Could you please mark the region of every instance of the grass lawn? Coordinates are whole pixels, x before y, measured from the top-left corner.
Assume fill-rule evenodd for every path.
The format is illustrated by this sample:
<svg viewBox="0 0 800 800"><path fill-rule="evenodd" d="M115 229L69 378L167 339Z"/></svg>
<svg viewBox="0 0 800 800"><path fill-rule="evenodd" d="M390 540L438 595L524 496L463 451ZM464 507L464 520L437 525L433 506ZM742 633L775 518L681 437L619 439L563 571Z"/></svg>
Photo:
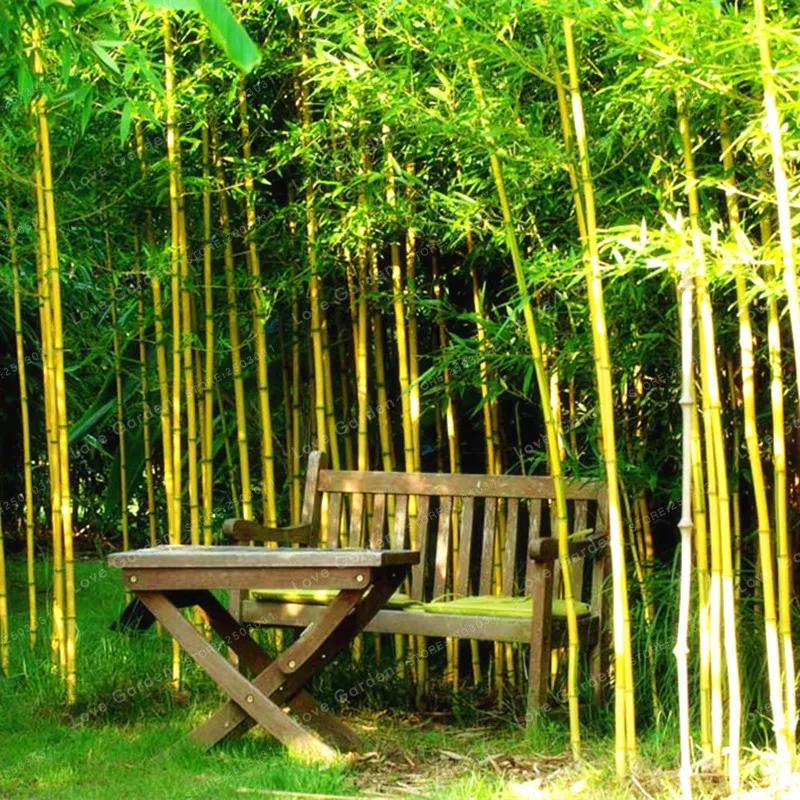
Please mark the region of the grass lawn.
<svg viewBox="0 0 800 800"><path fill-rule="evenodd" d="M359 709L349 711L349 722L364 735L368 752L327 769L294 761L270 739L255 732L205 753L183 741L185 735L222 701L216 688L189 660L185 661L184 690L176 695L169 686L170 639L153 630L143 635L121 635L108 629L124 605L119 574L99 561L81 562L77 570L79 698L75 708L67 709L50 669L46 596L41 593L42 630L35 652L29 653L23 565L13 559L9 567L11 601L12 669L8 679L0 679L0 798L194 800L202 798L339 796L452 798L673 797L677 787L674 744L665 745L663 736L649 735L643 745L641 773L630 786L613 789L612 741L607 735L586 741L584 762L573 765L564 755L568 748L567 728L556 720L528 733L509 716L486 712L419 714L403 710L408 687L389 687L383 696L362 696ZM343 655L315 690L335 702L358 668ZM707 797L715 794L715 780L707 780ZM43 564L38 586L49 585Z"/></svg>

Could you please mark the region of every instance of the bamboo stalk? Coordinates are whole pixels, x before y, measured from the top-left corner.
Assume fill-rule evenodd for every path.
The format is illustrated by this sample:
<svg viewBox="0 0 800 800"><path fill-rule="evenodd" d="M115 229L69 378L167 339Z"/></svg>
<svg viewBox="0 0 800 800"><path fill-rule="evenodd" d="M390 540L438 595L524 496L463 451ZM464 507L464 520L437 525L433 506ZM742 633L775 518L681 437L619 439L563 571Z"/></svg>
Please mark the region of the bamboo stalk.
<svg viewBox="0 0 800 800"><path fill-rule="evenodd" d="M224 252L224 267L229 338L231 347L231 358L237 426L237 439L241 484L241 508L243 519L253 520L249 457L247 442L247 421L241 361L241 348L236 301L236 292L232 241L230 227L230 218L222 162L222 156L219 146L216 126L212 125L211 132L213 159L215 167L218 190L220 225L225 243Z"/></svg>
<svg viewBox="0 0 800 800"><path fill-rule="evenodd" d="M176 540L174 510L175 506L174 495L175 488L173 471L174 465L172 450L170 397L167 363L167 349L165 339L162 284L160 276L154 270L150 275L153 303L157 377L160 405L160 417L163 458L163 477L167 518L168 541L172 543ZM146 171L144 159L144 138L142 124L136 123L136 144L142 178ZM145 239L150 249L154 248L154 237L152 219L152 212L148 208L146 216Z"/></svg>
<svg viewBox="0 0 800 800"><path fill-rule="evenodd" d="M140 378L140 389L142 402L143 436L146 487L148 528L150 545L155 547L157 540L157 527L155 507L155 494L153 468L151 430L150 422L151 414L149 399L149 382L147 364L144 288L142 282L141 255L141 242L138 232L134 235L134 247L135 273L138 285L137 298L137 323L139 354Z"/></svg>
<svg viewBox="0 0 800 800"><path fill-rule="evenodd" d="M37 288L39 307L45 405L45 422L48 457L48 471L50 482L51 528L53 547L53 579L52 602L51 655L63 678L66 666L65 604L63 541L61 519L60 480L58 426L55 402L55 369L52 348L52 321L50 291L50 283L46 278L49 263L47 230L41 161L41 149L38 130L36 134L36 159L34 173L37 213Z"/></svg>
<svg viewBox="0 0 800 800"><path fill-rule="evenodd" d="M781 659L781 645L778 632L778 616L775 599L775 579L773 569L773 554L767 493L762 466L757 425L756 396L753 349L754 343L743 265L738 265L735 281L740 334L742 394L744 410L745 435L756 507L764 612L765 635L770 694L778 762L783 781L788 780L792 766L787 719L783 702ZM781 552L780 516L785 513L786 499L782 388L780 360L780 330L773 327L771 318L769 328L770 367L772 372L771 393L775 455L776 536L779 556ZM723 183L731 232L737 239L746 236L741 228L735 180L732 147L727 119L723 110L720 127L725 175ZM779 594L787 588L779 584Z"/></svg>
<svg viewBox="0 0 800 800"><path fill-rule="evenodd" d="M127 486L127 467L124 405L125 401L123 391L119 319L116 298L116 289L109 236L107 226L104 231L106 255L106 266L109 271L111 282L111 306L112 334L116 396L117 425L119 442L120 480L120 501L122 544L123 551L130 550L129 531L129 520Z"/></svg>
<svg viewBox="0 0 800 800"><path fill-rule="evenodd" d="M790 756L789 769L794 769L796 746L797 706L795 689L796 673L791 623L792 575L787 508L788 504L787 489L785 431L783 397L783 380L780 320L776 296L771 293L768 299L768 342L771 376L770 394L772 411L774 486L774 509L777 552L779 633L783 658L783 678L785 686L785 715L788 751ZM761 219L762 243L769 248L771 241L771 227L768 215ZM776 278L778 273L776 259L767 259L772 265Z"/></svg>
<svg viewBox="0 0 800 800"><path fill-rule="evenodd" d="M692 421L692 470L693 532L695 541L698 605L698 631L700 664L699 675L701 747L705 753L712 753L712 700L711 657L712 642L710 622L710 578L708 556L708 539L705 485L697 405L695 400ZM694 397L694 381L691 389Z"/></svg>
<svg viewBox="0 0 800 800"><path fill-rule="evenodd" d="M254 237L256 217L254 182L251 159L251 141L245 83L242 77L239 82L238 96L244 167L245 201L248 247L248 260L252 284L253 322L255 337L259 406L261 426L262 480L264 486L263 513L265 525L277 526L277 510L275 492L274 450L273 446L265 327L267 312L261 280L261 272L258 248Z"/></svg>
<svg viewBox="0 0 800 800"><path fill-rule="evenodd" d="M613 604L616 695L623 694L622 700L615 696L616 742L616 770L620 778L626 774L636 751L635 714L633 687L632 660L624 545L619 502L612 381L597 232L594 192L588 156L588 148L579 83L578 70L572 32L572 19L564 17L563 24L568 66L572 116L580 165L580 183L585 204L586 230L585 264L595 356L595 368L601 416L601 433L609 498L609 527L613 582ZM620 693L619 679L624 676ZM624 742L624 752L619 751Z"/></svg>
<svg viewBox="0 0 800 800"><path fill-rule="evenodd" d="M777 93L772 62L768 27L764 0L753 0L754 18L759 49L764 106L764 123L769 135L773 178L775 189L780 249L783 268L783 280L787 298L792 336L796 374L800 376L800 302L798 295L796 268L796 258L790 200L782 138L780 113L777 104ZM800 404L800 392L797 400Z"/></svg>
<svg viewBox="0 0 800 800"><path fill-rule="evenodd" d="M69 474L69 436L66 393L60 271L50 145L49 127L44 98L40 96L38 104L39 140L41 155L42 186L46 223L48 263L43 282L49 282L54 370L55 406L58 429L58 439L60 514L63 534L66 662L66 702L71 706L76 700L76 628L72 509ZM42 69L38 49L34 50L34 72L41 75Z"/></svg>
<svg viewBox="0 0 800 800"><path fill-rule="evenodd" d="M567 616L568 644L568 697L570 724L570 739L573 758L580 758L580 727L577 688L578 666L578 629L572 582L572 574L569 551L568 513L564 478L558 445L558 436L553 411L550 405L549 379L542 360L542 351L517 241L512 214L504 184L502 166L487 129L491 147L490 158L493 177L503 216L504 230L514 269L518 292L522 302L527 338L534 366L547 436L547 449L556 502L556 526ZM470 58L468 63L476 98L482 110L486 107L482 89L474 61Z"/></svg>
<svg viewBox="0 0 800 800"><path fill-rule="evenodd" d="M183 236L181 232L179 154L180 143L175 122L174 69L173 43L169 11L165 10L163 14L165 104L166 113L167 147L169 171L169 199L171 230L169 258L170 268L171 318L172 330L171 353L172 362L171 415L173 498L173 513L172 544L181 544L182 459L181 454L182 368L183 360L181 310L181 280ZM180 678L179 649L173 648L173 683L177 688Z"/></svg>
<svg viewBox="0 0 800 800"><path fill-rule="evenodd" d="M706 281L705 258L699 221L699 200L688 116L682 99L679 94L677 103L688 201L693 254L696 265L696 288L700 322L700 352L703 377L704 405L708 407L710 427L710 447L707 453L709 477L713 469L716 477L719 529L720 562L724 621L724 644L727 668L729 740L728 777L732 791L738 790L741 725L741 695L736 636L735 607L733 578L731 522L728 483L715 344L712 307Z"/></svg>
<svg viewBox="0 0 800 800"><path fill-rule="evenodd" d="M211 220L211 191L212 185L210 132L208 124L204 124L202 130L202 162L203 184L202 196L203 218L203 271L204 297L203 314L205 339L204 343L205 357L205 380L203 384L203 421L201 441L203 445L202 475L203 489L203 544L208 545L212 544L214 479L213 472L214 450L214 399L213 395L215 354L214 349L213 282L211 234L212 227Z"/></svg>
<svg viewBox="0 0 800 800"><path fill-rule="evenodd" d="M678 674L680 740L681 757L680 776L682 798L690 800L692 793L691 781L692 767L691 759L689 685L688 668L688 635L691 587L692 549L692 430L694 410L693 384L694 380L693 357L693 280L689 263L684 259L681 264L680 307L681 341L681 372L682 378L680 403L682 411L682 470L681 517L679 523L681 535L681 563L679 621L674 652Z"/></svg>
<svg viewBox="0 0 800 800"><path fill-rule="evenodd" d="M28 597L29 641L31 649L35 648L38 626L36 600L34 503L32 484L32 468L30 434L30 423L26 373L26 362L23 333L20 273L16 236L10 192L6 183L6 217L9 240L9 255L11 264L14 302L14 321L18 376L20 391L20 401L23 448L23 462L25 493L26 571L27 593Z"/></svg>

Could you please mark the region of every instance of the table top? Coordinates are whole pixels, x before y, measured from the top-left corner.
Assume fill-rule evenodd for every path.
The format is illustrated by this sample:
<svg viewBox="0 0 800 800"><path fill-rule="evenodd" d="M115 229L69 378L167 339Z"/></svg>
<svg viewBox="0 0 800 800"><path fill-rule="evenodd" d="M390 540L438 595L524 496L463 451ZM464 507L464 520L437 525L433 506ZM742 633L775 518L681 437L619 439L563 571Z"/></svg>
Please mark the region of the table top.
<svg viewBox="0 0 800 800"><path fill-rule="evenodd" d="M420 560L420 552L415 550L374 550L343 548L339 549L309 548L276 548L241 546L164 545L156 547L116 553L108 557L109 566L125 569L158 569L211 568L215 569L290 568L339 569L416 565Z"/></svg>

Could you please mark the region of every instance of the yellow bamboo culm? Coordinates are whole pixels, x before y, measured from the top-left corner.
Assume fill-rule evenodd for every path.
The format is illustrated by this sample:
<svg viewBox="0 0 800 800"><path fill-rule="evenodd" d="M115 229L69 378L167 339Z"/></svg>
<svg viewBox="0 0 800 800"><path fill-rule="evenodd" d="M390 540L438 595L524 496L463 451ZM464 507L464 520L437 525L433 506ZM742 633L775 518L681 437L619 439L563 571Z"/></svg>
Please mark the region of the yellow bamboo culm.
<svg viewBox="0 0 800 800"><path fill-rule="evenodd" d="M684 258L681 263L680 302L681 349L681 377L682 443L681 452L682 462L681 477L682 481L680 530L681 536L681 563L679 619L674 652L678 675L680 744L681 755L680 774L681 791L683 800L691 800L692 795L691 780L692 769L690 732L691 720L689 689L688 643L691 590L692 550L692 432L694 415L693 319L693 277L688 259Z"/></svg>
<svg viewBox="0 0 800 800"><path fill-rule="evenodd" d="M314 385L314 403L317 439L317 449L323 452L329 452L326 430L324 362L321 322L320 276L317 267L316 239L317 233L317 222L313 188L310 181L305 190L306 220L306 244L307 258L310 271L309 286L309 295ZM298 80L299 93L295 98L303 135L304 149L308 150L310 143L311 112L306 81ZM309 60L306 50L304 29L301 23L298 33L302 72L307 75L309 67Z"/></svg>
<svg viewBox="0 0 800 800"><path fill-rule="evenodd" d="M203 183L202 201L203 213L203 316L204 323L205 379L203 386L203 424L201 440L203 445L202 464L203 510L203 545L212 545L213 517L213 501L214 479L213 473L214 449L214 365L215 359L214 344L213 291L211 228L211 193L213 181L211 170L211 154L209 125L205 124L202 129L202 161Z"/></svg>
<svg viewBox="0 0 800 800"><path fill-rule="evenodd" d="M253 322L256 352L259 407L261 426L262 480L263 492L263 517L266 525L277 526L277 512L275 487L274 451L268 378L266 338L266 323L267 311L261 279L260 259L255 235L256 219L255 194L251 155L251 141L245 80L241 77L238 88L238 97L244 168L245 202L248 248L247 254L252 284Z"/></svg>
<svg viewBox="0 0 800 800"><path fill-rule="evenodd" d="M197 416L197 390L194 378L193 335L192 292L190 281L186 233L185 192L180 169L180 157L178 148L176 155L178 194L178 224L180 271L181 325L181 349L182 371L186 403L187 453L188 471L188 493L190 524L190 542L194 545L200 545L200 506L198 466L200 462L197 451L198 439Z"/></svg>
<svg viewBox="0 0 800 800"><path fill-rule="evenodd" d="M800 303L797 284L795 243L793 233L793 222L782 137L781 123L772 61L768 27L764 0L753 0L754 14L760 57L766 129L769 135L783 279L789 313L796 375L800 375ZM796 763L795 740L797 720L794 657L789 616L791 578L786 527L782 519L778 531L778 563L780 623L784 662L783 666L787 704L787 725L792 769ZM776 451L775 460L776 471L785 464ZM776 337L773 333L773 344L779 346L779 329ZM773 385L778 385L773 369ZM782 490L778 483L775 490ZM775 503L779 502L776 491ZM800 391L797 399L800 405ZM775 350L771 349L771 359Z"/></svg>
<svg viewBox="0 0 800 800"><path fill-rule="evenodd" d="M741 374L745 432L756 511L761 572L768 676L778 763L782 778L786 782L792 770L782 684L781 656L775 595L774 557L766 486L762 466L757 425L756 390L754 374L754 344L743 264L737 264L736 285L741 361ZM731 234L744 245L745 234L741 228L734 172L734 161L728 123L723 109L720 128L725 176L723 182ZM773 426L779 425L780 442L775 442L776 450L783 447L783 418L782 395L778 399L772 394ZM771 385L771 391L782 391L779 359L777 366L774 361L775 332L770 324L770 364L774 382L777 369L779 383ZM777 471L777 458L775 500L781 493L785 502L785 465L784 461L783 493L779 487L780 477Z"/></svg>
<svg viewBox="0 0 800 800"><path fill-rule="evenodd" d="M778 588L778 617L782 656L783 679L785 688L785 714L788 752L791 758L789 769L793 769L796 744L797 704L795 690L796 671L791 623L792 567L789 538L785 430L783 399L784 395L780 320L776 296L772 292L768 299L768 342L771 376L770 392L772 411L774 485L774 496L773 501L776 537ZM769 249L772 235L769 217L764 215L760 223L762 244L768 248L765 263L774 267L769 279L774 280L778 278L777 264Z"/></svg>
<svg viewBox="0 0 800 800"><path fill-rule="evenodd" d="M534 365L546 432L548 459L554 488L556 508L556 527L567 617L568 647L568 677L567 688L570 724L570 741L573 758L579 758L581 746L579 712L577 688L578 668L578 628L572 582L572 572L569 551L568 515L565 484L558 444L558 434L553 411L550 405L550 381L543 363L542 351L515 231L513 218L504 183L502 166L487 126L486 134L491 147L490 160L495 186L502 211L506 241L511 255L518 290L522 305L529 347ZM485 110L486 104L474 60L469 58L468 65L478 105Z"/></svg>
<svg viewBox="0 0 800 800"><path fill-rule="evenodd" d="M224 250L224 268L228 324L237 426L237 445L239 460L241 487L241 505L242 517L247 520L253 519L249 458L247 442L247 420L241 362L241 348L236 301L236 293L233 250L230 226L230 219L221 152L219 146L216 126L212 125L211 133L213 160L215 167L219 205L220 225L225 243Z"/></svg>
<svg viewBox="0 0 800 800"><path fill-rule="evenodd" d="M165 336L162 286L160 276L154 271L149 275L151 284L153 304L157 378L160 406L159 416L160 420L163 457L163 478L167 519L167 537L170 544L175 540L173 459L172 452L170 397ZM137 123L135 130L137 152L143 179L147 168L144 161L144 135L141 123ZM146 213L145 236L148 248L152 252L155 246L153 229L152 212L149 208Z"/></svg>
<svg viewBox="0 0 800 800"><path fill-rule="evenodd" d="M183 238L180 231L181 219L180 211L179 146L175 117L173 44L169 11L163 11L165 107L166 111L167 147L169 170L169 197L171 232L169 253L172 337L171 347L172 373L171 401L169 406L171 414L173 493L173 523L171 544L181 544L182 459L181 454L182 369L183 355L181 344L182 335L181 312L181 247ZM173 652L173 685L179 684L179 651L176 646Z"/></svg>
<svg viewBox="0 0 800 800"><path fill-rule="evenodd" d="M53 546L53 567L51 653L53 662L63 677L66 667L65 609L63 543L60 513L60 476L57 417L55 403L55 371L52 347L52 320L49 282L46 277L49 262L45 207L41 163L41 151L38 129L36 135L36 159L34 173L37 214L37 290L39 307L45 410L45 423L47 442L51 508L51 527Z"/></svg>
<svg viewBox="0 0 800 800"><path fill-rule="evenodd" d="M580 166L580 182L584 204L586 231L585 263L595 361L595 368L600 409L602 449L604 454L609 500L609 527L613 582L613 630L615 665L616 772L620 779L626 775L636 754L635 711L631 643L624 542L620 509L620 496L617 473L616 444L611 367L604 304L593 185L589 163L587 137L584 120L571 18L564 16L563 25L568 67L572 117Z"/></svg>
<svg viewBox="0 0 800 800"><path fill-rule="evenodd" d="M695 542L695 555L697 579L698 611L700 722L701 749L707 754L712 753L711 692L711 650L712 644L710 622L710 574L709 570L707 516L705 486L698 412L695 401L692 419L692 475L693 531ZM695 390L693 381L692 385L693 399Z"/></svg>
<svg viewBox="0 0 800 800"><path fill-rule="evenodd" d="M38 104L39 142L41 153L42 186L44 201L48 264L43 281L49 284L51 313L52 349L54 372L55 405L58 435L60 514L63 540L64 570L65 647L65 675L67 704L72 705L76 698L76 648L77 632L76 628L72 509L69 475L69 436L66 391L60 272L50 146L49 127L43 96ZM43 68L36 49L35 54L35 72L40 74Z"/></svg>
<svg viewBox="0 0 800 800"><path fill-rule="evenodd" d="M116 288L114 277L109 234L106 226L104 232L106 255L106 266L109 271L111 282L111 312L115 383L116 387L117 427L119 432L120 500L122 543L122 548L124 552L130 549L129 532L129 519L127 489L127 468L124 407L125 403L123 388L120 338L119 327L119 317L116 300ZM130 593L125 593L128 598Z"/></svg>
<svg viewBox="0 0 800 800"><path fill-rule="evenodd" d="M141 241L138 232L134 234L134 270L138 285L137 298L137 324L139 355L140 379L140 390L142 402L143 436L147 506L147 513L149 540L151 546L155 546L158 538L155 505L155 494L152 452L152 443L150 421L152 413L149 402L149 382L147 366L147 357L144 290L142 280L141 257Z"/></svg>
<svg viewBox="0 0 800 800"><path fill-rule="evenodd" d="M291 453L290 465L292 505L294 510L293 524L299 523L301 512L301 467L300 463L301 445L301 403L300 396L301 374L301 361L299 327L299 296L293 281L291 296L292 324L292 398L292 439L293 445ZM294 185L290 183L289 192L290 205L294 207L296 196ZM294 235L296 223L294 217L290 217L290 233Z"/></svg>
<svg viewBox="0 0 800 800"><path fill-rule="evenodd" d="M699 220L699 199L688 115L682 97L678 94L677 103L689 213L693 255L696 266L696 290L700 329L700 355L704 402L704 414L707 407L710 434L707 456L710 487L713 471L716 485L717 514L719 529L719 560L723 618L723 639L727 668L729 741L728 750L728 778L732 792L738 790L741 725L741 696L736 633L730 505L716 353L712 307L706 280L705 254ZM712 655L717 648L712 645Z"/></svg>
<svg viewBox="0 0 800 800"><path fill-rule="evenodd" d="M30 648L35 648L38 625L36 599L34 507L30 434L30 423L26 373L26 360L23 335L20 272L11 197L10 193L6 184L6 218L8 230L8 246L12 272L14 304L14 321L18 376L20 391L20 401L23 449L23 462L25 491L26 577L29 615L28 619Z"/></svg>
<svg viewBox="0 0 800 800"><path fill-rule="evenodd" d="M169 11L163 10L165 108L166 112L167 149L169 172L170 244L169 254L172 334L171 351L172 361L171 416L173 497L173 521L170 544L181 545L182 458L181 453L181 430L183 355L182 342L181 299L182 248L185 238L181 228L182 222L180 192L179 151L180 146L175 119L174 74L173 44ZM181 655L178 643L173 639L172 648L172 684L174 689L180 689L181 671Z"/></svg>

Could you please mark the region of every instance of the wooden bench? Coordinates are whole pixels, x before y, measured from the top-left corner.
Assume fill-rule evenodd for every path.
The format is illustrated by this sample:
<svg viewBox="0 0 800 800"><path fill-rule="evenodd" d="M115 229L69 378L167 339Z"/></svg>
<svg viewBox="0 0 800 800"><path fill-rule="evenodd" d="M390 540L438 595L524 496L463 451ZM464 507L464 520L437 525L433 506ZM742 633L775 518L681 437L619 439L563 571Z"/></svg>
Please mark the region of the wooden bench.
<svg viewBox="0 0 800 800"><path fill-rule="evenodd" d="M270 530L250 521L228 520L223 530L239 542L274 540L287 543L310 535L311 546L404 549L411 547L421 551L421 564L412 568L410 591L411 608L383 608L364 629L375 633L530 644L529 711L546 707L550 690L552 648L566 644L566 621L562 603L557 602L560 583L557 541L550 536L550 500L554 499L553 481L548 477L337 471L326 469L325 455L314 451L309 458L301 523L294 527ZM582 647L588 649L595 702L601 702L608 675L604 585L608 570L606 493L603 484L571 482L566 486L572 532L570 547L576 600L583 602L578 623ZM315 587L294 587L301 591L292 594L236 593L231 597L231 613L244 623L268 627L305 627L321 617L325 606L302 592ZM452 597L496 596L490 612L456 614L460 600L447 601ZM533 602L526 608L525 596Z"/></svg>

